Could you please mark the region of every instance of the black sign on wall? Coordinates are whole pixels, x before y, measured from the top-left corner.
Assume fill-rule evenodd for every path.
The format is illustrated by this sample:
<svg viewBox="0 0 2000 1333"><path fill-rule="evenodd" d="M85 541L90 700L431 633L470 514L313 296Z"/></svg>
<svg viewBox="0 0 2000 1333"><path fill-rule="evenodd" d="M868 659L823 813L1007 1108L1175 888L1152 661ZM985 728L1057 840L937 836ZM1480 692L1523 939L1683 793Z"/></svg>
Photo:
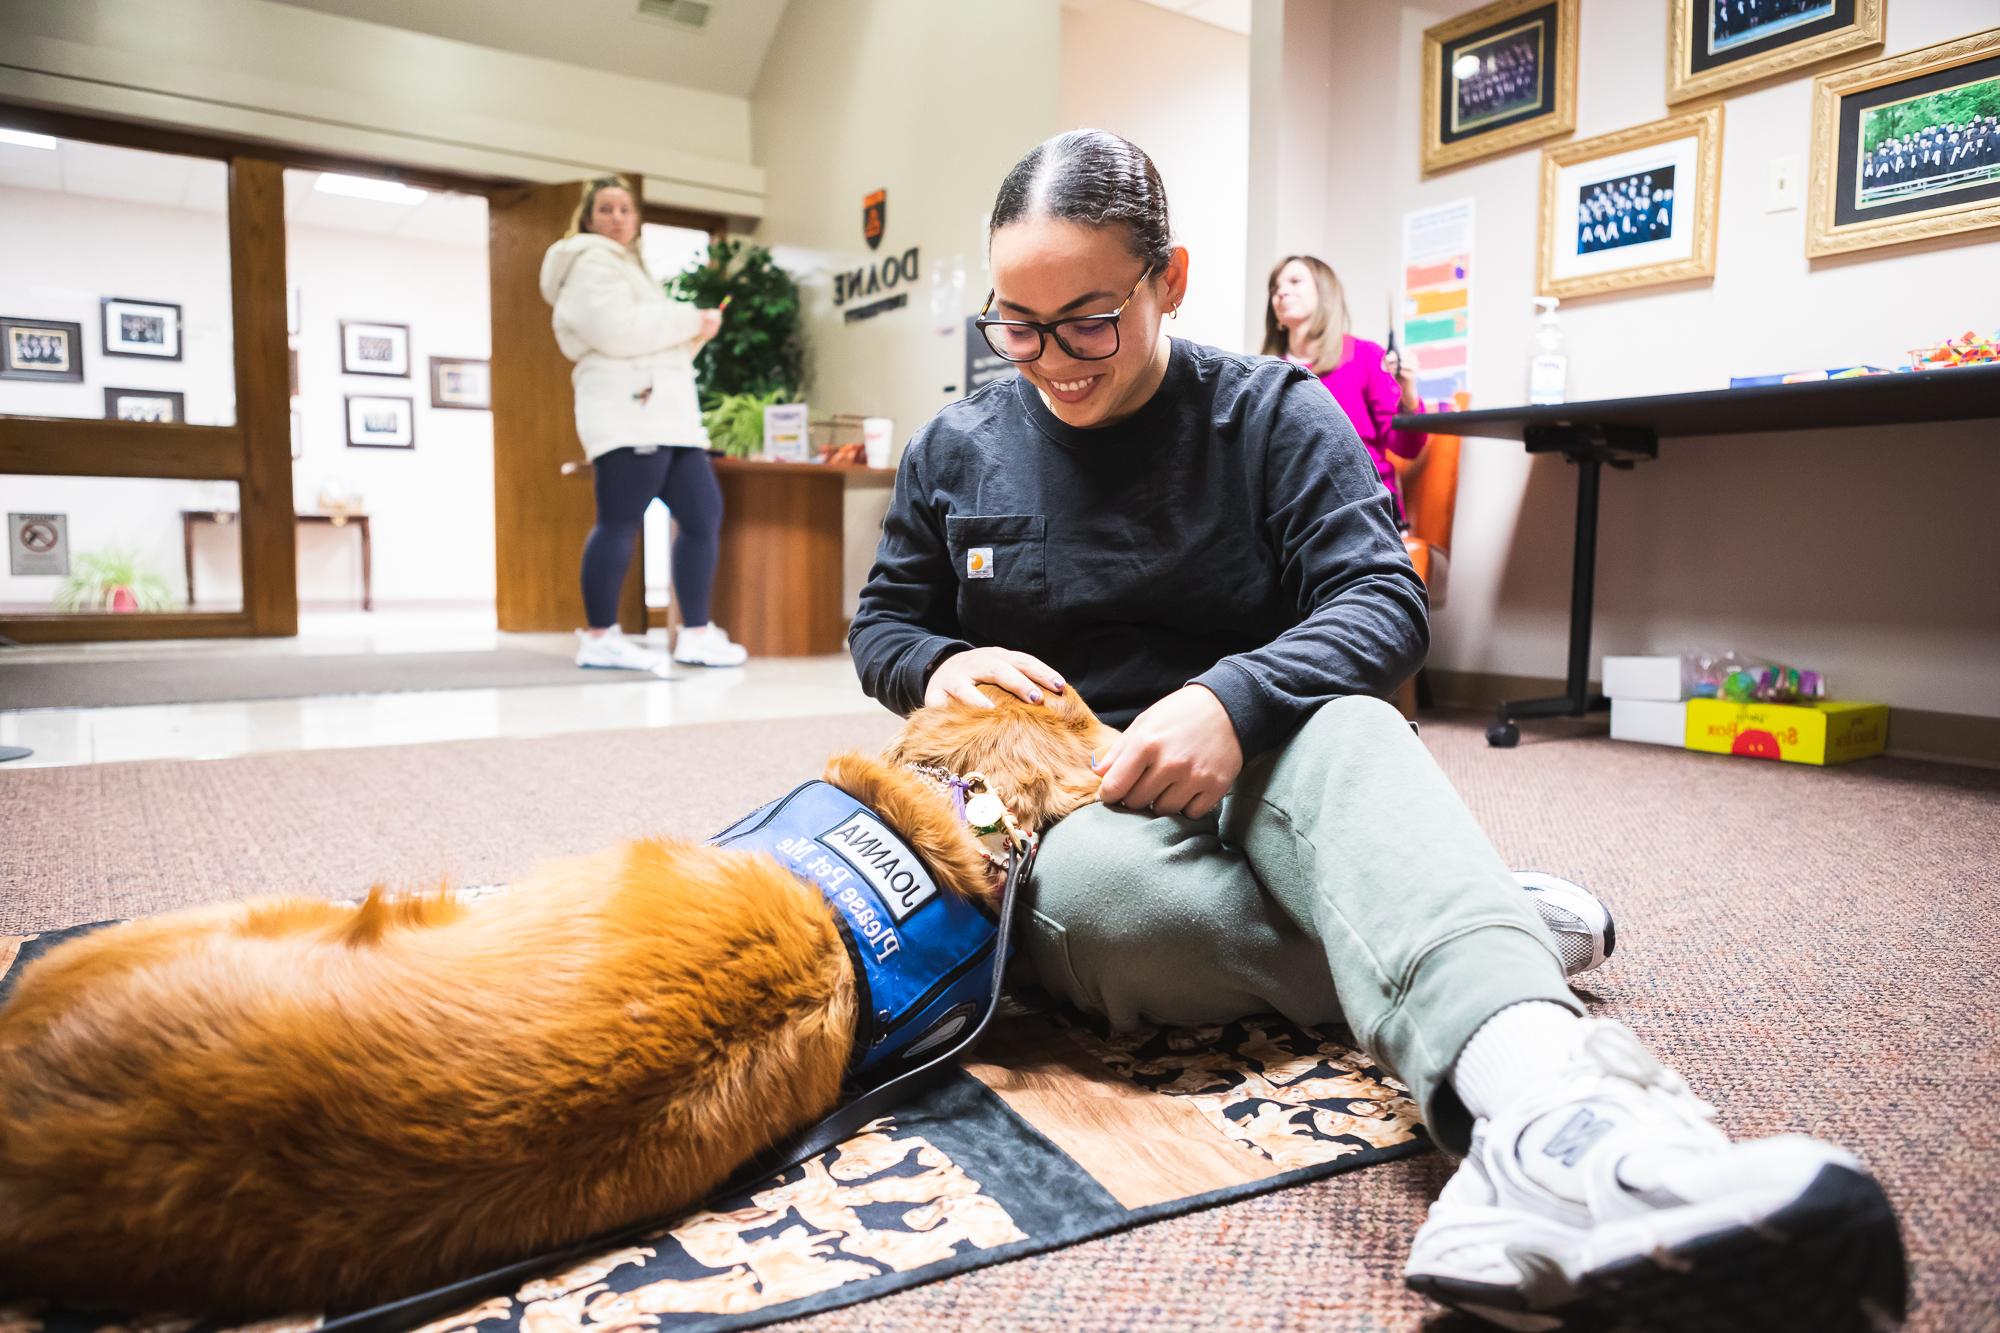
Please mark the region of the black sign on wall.
<svg viewBox="0 0 2000 1333"><path fill-rule="evenodd" d="M965 351L964 392L968 396L985 385L1009 377L1013 372L1013 365L993 351L978 328L975 316L967 316L965 323Z"/></svg>

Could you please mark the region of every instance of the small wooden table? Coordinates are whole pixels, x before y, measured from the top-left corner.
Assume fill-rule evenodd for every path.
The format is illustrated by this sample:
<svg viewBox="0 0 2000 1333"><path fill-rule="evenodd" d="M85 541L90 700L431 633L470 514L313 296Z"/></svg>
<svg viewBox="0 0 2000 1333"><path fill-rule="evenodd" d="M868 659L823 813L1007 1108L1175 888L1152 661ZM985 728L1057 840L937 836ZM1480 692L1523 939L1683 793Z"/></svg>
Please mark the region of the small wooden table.
<svg viewBox="0 0 2000 1333"><path fill-rule="evenodd" d="M361 610L372 611L372 538L369 517L366 513L345 514L295 513L296 524L324 524L336 528L352 525L358 529L361 564ZM184 542L184 562L188 606L193 607L195 600L193 541L195 524L227 525L235 523L239 515L234 511L211 511L182 511Z"/></svg>

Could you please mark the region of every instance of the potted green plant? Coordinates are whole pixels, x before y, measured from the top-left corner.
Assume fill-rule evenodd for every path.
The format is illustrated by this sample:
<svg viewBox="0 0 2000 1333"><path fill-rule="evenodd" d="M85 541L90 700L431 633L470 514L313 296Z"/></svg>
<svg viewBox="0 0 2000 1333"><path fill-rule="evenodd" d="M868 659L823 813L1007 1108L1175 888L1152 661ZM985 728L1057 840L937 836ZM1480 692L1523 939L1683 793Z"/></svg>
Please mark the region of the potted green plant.
<svg viewBox="0 0 2000 1333"><path fill-rule="evenodd" d="M795 279L775 263L767 248L725 239L712 245L708 262L695 264L666 283L670 296L706 308L719 308L726 297L730 302L719 333L695 359L701 405L713 410L731 395L761 395L773 402L794 400L805 378L800 294Z"/></svg>
<svg viewBox="0 0 2000 1333"><path fill-rule="evenodd" d="M761 451L764 439L764 408L788 399L787 391L780 386L765 393L739 393L723 395L714 406L703 412L703 421L708 433L711 448L730 456L741 458L754 456Z"/></svg>
<svg viewBox="0 0 2000 1333"><path fill-rule="evenodd" d="M162 576L146 567L142 557L127 550L106 550L78 554L72 572L59 587L54 598L55 609L64 612L157 612L178 609L179 602Z"/></svg>

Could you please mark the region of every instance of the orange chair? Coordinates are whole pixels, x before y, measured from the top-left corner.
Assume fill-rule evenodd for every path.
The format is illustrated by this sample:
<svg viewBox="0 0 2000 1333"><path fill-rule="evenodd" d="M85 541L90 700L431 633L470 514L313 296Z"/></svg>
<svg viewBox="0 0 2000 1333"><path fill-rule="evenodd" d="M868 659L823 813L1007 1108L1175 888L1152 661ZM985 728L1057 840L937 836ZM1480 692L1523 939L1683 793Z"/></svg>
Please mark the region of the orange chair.
<svg viewBox="0 0 2000 1333"><path fill-rule="evenodd" d="M1449 557L1457 498L1461 441L1457 436L1431 435L1423 451L1401 476L1404 510L1410 528L1403 538L1413 566L1425 584L1433 612L1444 605L1448 586ZM1414 677L1397 690L1393 700L1407 717L1415 717L1418 698L1417 681Z"/></svg>

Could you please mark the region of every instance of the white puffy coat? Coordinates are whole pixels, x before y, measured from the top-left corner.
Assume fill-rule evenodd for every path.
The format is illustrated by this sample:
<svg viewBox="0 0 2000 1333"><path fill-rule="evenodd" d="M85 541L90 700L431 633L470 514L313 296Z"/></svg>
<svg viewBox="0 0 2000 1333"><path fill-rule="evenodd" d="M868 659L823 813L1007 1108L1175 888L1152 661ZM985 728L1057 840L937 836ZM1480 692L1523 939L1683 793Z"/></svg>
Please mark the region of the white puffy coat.
<svg viewBox="0 0 2000 1333"><path fill-rule="evenodd" d="M553 308L553 328L560 350L572 361L576 428L586 455L592 459L623 446L707 446L708 438L701 420L692 360L702 318L693 306L670 299L633 251L602 235L581 232L550 246L540 272L540 291Z"/></svg>

